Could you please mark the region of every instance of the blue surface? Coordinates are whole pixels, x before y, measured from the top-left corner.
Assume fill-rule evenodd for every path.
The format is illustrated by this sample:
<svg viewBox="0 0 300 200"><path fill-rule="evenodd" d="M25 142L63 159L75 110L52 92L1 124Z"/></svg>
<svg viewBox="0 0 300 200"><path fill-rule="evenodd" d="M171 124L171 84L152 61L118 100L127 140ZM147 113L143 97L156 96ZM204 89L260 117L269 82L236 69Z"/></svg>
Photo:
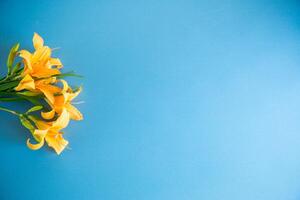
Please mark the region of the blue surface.
<svg viewBox="0 0 300 200"><path fill-rule="evenodd" d="M87 102L79 106L85 116L84 122L71 124L66 131L66 137L70 142L71 150L67 150L59 157L46 147L38 151L29 151L24 143L30 133L23 131L16 118L0 112L0 144L1 148L0 165L0 199L18 200L51 199L160 200L221 200L300 200L300 6L299 2L290 0L272 1L251 0L247 1L198 1L180 0L132 1L13 1L0 2L0 53L2 66L6 59L8 48L16 42L21 42L22 47L30 48L33 31L41 34L50 47L62 47L55 54L61 58L67 71L72 69L85 76L84 80L71 80L75 83L83 83L84 91L79 99ZM19 105L17 109L24 110L27 105ZM1 73L6 70L2 67Z"/></svg>

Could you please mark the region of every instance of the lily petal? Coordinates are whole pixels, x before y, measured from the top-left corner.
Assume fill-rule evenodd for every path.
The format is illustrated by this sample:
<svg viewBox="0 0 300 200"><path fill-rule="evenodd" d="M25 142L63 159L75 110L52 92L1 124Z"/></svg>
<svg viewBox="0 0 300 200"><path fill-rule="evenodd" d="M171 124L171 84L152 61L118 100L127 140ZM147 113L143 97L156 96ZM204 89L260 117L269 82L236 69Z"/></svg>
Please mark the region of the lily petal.
<svg viewBox="0 0 300 200"><path fill-rule="evenodd" d="M50 102L52 104L54 103L55 99L54 94L58 92L59 92L59 88L55 86L51 85L49 85L41 83L37 83L36 86L36 88L42 92Z"/></svg>
<svg viewBox="0 0 300 200"><path fill-rule="evenodd" d="M44 141L44 139L48 132L48 129L42 130L37 129L37 130L34 131L33 135L35 139L39 142L41 142L43 139Z"/></svg>
<svg viewBox="0 0 300 200"><path fill-rule="evenodd" d="M29 70L33 70L32 69L31 61L32 55L29 51L25 50L21 50L20 52L19 50L19 56L24 59L26 66Z"/></svg>
<svg viewBox="0 0 300 200"><path fill-rule="evenodd" d="M76 92L72 93L70 93L70 95L68 97L68 101L71 101L77 97L81 92L82 91L82 87L80 87Z"/></svg>
<svg viewBox="0 0 300 200"><path fill-rule="evenodd" d="M24 90L24 89L33 90L35 89L35 84L33 79L28 73L20 82L18 86L14 89L17 91Z"/></svg>
<svg viewBox="0 0 300 200"><path fill-rule="evenodd" d="M50 59L51 53L51 49L47 46L43 46L39 48L33 53L31 62L34 63L35 63L36 67L39 67L39 65L43 67L45 67L46 62Z"/></svg>
<svg viewBox="0 0 300 200"><path fill-rule="evenodd" d="M44 144L44 140L43 140L40 142L36 144L34 144L30 143L30 139L27 139L27 143L26 141L28 148L30 148L32 150L37 150L41 148Z"/></svg>
<svg viewBox="0 0 300 200"><path fill-rule="evenodd" d="M79 110L75 107L69 103L65 105L66 108L70 115L70 118L74 120L83 120L83 116Z"/></svg>
<svg viewBox="0 0 300 200"><path fill-rule="evenodd" d="M56 66L57 68L61 68L63 66L60 60L61 59L55 58L50 58L49 63L51 66Z"/></svg>
<svg viewBox="0 0 300 200"><path fill-rule="evenodd" d="M47 112L41 112L41 115L43 118L48 120L53 118L55 115L55 111L53 108L51 111Z"/></svg>
<svg viewBox="0 0 300 200"><path fill-rule="evenodd" d="M60 130L68 126L70 119L70 114L66 111L68 110L64 109L63 110L61 114L58 118L53 124L52 128L55 130Z"/></svg>
<svg viewBox="0 0 300 200"><path fill-rule="evenodd" d="M34 122L38 129L43 130L47 130L51 127L52 123L51 122L47 122L39 120L34 120Z"/></svg>
<svg viewBox="0 0 300 200"><path fill-rule="evenodd" d="M42 67L35 67L34 73L33 71L31 74L33 76L39 78L43 78L50 77L54 75L57 75L61 73L58 69L53 68L52 70L52 68Z"/></svg>
<svg viewBox="0 0 300 200"><path fill-rule="evenodd" d="M51 104L52 108L56 110L56 112L60 114L61 113L64 106L66 102L64 96L62 95L57 95L59 96L55 96L55 99L54 104Z"/></svg>
<svg viewBox="0 0 300 200"><path fill-rule="evenodd" d="M61 153L68 144L69 142L63 138L63 137L61 133L59 133L55 135L50 134L52 135L47 135L45 139L49 147L52 147L58 155Z"/></svg>
<svg viewBox="0 0 300 200"><path fill-rule="evenodd" d="M68 88L69 90L69 86L67 82L68 81L66 81L62 79L60 81L62 82L63 86L62 93L67 92Z"/></svg>
<svg viewBox="0 0 300 200"><path fill-rule="evenodd" d="M33 45L35 49L36 50L40 48L44 45L44 41L42 37L36 33L34 33L33 40Z"/></svg>

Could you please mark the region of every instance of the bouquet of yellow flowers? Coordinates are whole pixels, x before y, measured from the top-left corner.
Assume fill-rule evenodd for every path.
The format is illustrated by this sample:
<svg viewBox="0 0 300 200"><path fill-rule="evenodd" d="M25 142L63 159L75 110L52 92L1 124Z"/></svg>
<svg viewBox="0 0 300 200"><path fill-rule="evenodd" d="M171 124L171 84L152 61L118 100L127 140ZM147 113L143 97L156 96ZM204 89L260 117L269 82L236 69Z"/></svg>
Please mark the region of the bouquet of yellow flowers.
<svg viewBox="0 0 300 200"><path fill-rule="evenodd" d="M71 88L67 82L62 78L69 76L79 76L71 72L67 73L63 73L59 70L64 66L58 58L51 58L52 49L44 45L44 40L36 33L34 33L33 40L34 52L32 53L26 50L19 50L19 44L14 45L11 49L7 61L7 72L6 76L0 79L0 101L18 101L23 100L28 101L33 105L27 112L21 113L0 106L0 111L5 111L15 115L19 118L21 123L32 135L32 139L28 138L27 145L30 149L35 150L39 149L43 146L45 142L59 154L63 151L68 144L68 141L64 139L62 130L68 126L70 120L82 120L83 117L79 110L71 102L78 96L81 91L81 87L77 88ZM36 142L31 142L33 138Z"/></svg>

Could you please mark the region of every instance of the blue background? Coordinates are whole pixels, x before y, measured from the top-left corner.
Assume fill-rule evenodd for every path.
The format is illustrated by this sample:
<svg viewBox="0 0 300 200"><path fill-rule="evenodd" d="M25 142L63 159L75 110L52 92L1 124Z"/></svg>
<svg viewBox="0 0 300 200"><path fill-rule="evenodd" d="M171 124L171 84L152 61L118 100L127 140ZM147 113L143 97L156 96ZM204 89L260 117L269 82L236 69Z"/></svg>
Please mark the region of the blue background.
<svg viewBox="0 0 300 200"><path fill-rule="evenodd" d="M69 80L74 83L83 85L84 91L80 97L85 103L78 106L85 116L85 121L72 123L66 130L66 137L70 142L70 148L58 156L45 147L39 151L30 151L24 143L30 134L22 128L16 118L5 113L0 113L0 199L103 199L196 200L241 200L300 200L300 4L296 1L287 0L275 1L260 0L238 1L233 0L215 1L178 0L120 1L116 0L60 1L6 1L0 2L0 36L1 74L5 72L4 65L9 47L19 41L23 48L32 48L31 39L34 32L38 32L50 47L62 47L54 53L60 57L65 66L65 71L73 70L85 76L84 80L76 79ZM25 110L28 104L4 104L9 107Z"/></svg>

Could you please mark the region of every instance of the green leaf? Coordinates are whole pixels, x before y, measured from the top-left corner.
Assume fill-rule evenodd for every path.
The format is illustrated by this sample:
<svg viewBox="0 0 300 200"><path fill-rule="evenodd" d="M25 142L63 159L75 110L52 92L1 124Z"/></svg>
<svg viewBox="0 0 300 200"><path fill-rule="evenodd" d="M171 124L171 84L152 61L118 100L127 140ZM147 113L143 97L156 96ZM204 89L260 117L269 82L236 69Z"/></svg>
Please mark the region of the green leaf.
<svg viewBox="0 0 300 200"><path fill-rule="evenodd" d="M10 82L5 82L7 83L0 84L0 91L3 91L8 89L12 89L16 87L19 83L19 81L12 81Z"/></svg>
<svg viewBox="0 0 300 200"><path fill-rule="evenodd" d="M61 78L68 77L72 77L83 78L83 76L81 75L79 75L71 71L72 72L63 73L50 76L49 77L37 78L34 80L40 80L47 79L53 77Z"/></svg>
<svg viewBox="0 0 300 200"><path fill-rule="evenodd" d="M81 75L79 75L75 73L72 71L70 72L65 73L54 75L52 76L55 77L60 78L69 77L74 77L83 78L83 76Z"/></svg>
<svg viewBox="0 0 300 200"><path fill-rule="evenodd" d="M25 113L27 114L38 111L44 108L42 107L44 106L35 106L31 108Z"/></svg>
<svg viewBox="0 0 300 200"><path fill-rule="evenodd" d="M9 92L1 91L0 93L0 97L7 96L14 96L15 94L15 92ZM0 85L1 85L1 84L0 83Z"/></svg>
<svg viewBox="0 0 300 200"><path fill-rule="evenodd" d="M25 99L26 100L27 100L33 104L37 106L41 106L44 105L40 102L38 97L31 97L22 95L17 93L16 95L21 97Z"/></svg>
<svg viewBox="0 0 300 200"><path fill-rule="evenodd" d="M32 124L24 115L20 115L19 118L22 125L32 133L34 132L35 128Z"/></svg>
<svg viewBox="0 0 300 200"><path fill-rule="evenodd" d="M19 44L18 42L17 44L16 44L11 48L7 61L8 74L11 74L12 66L16 55L20 45Z"/></svg>
<svg viewBox="0 0 300 200"><path fill-rule="evenodd" d="M0 97L0 101L5 102L21 101L27 100L20 97Z"/></svg>

